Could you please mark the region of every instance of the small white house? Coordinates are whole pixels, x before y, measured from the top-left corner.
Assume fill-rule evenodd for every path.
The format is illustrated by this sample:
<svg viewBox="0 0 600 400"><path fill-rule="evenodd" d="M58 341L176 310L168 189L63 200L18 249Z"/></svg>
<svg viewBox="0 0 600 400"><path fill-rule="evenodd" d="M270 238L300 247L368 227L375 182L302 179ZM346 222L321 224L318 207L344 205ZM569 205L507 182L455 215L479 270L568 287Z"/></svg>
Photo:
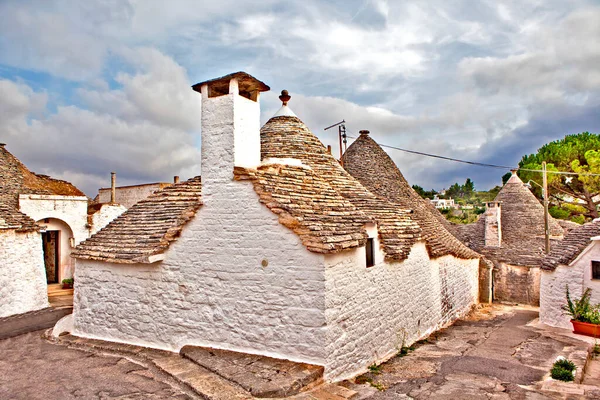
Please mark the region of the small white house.
<svg viewBox="0 0 600 400"><path fill-rule="evenodd" d="M70 256L75 245L87 238L125 210L124 207L113 204L90 209L86 195L69 182L33 173L5 148L5 144L0 144L0 287L3 294L0 298L0 316L7 316L40 309L48 306L47 291L47 284L58 284L64 279L73 277L74 261Z"/></svg>
<svg viewBox="0 0 600 400"><path fill-rule="evenodd" d="M434 195L434 198L429 201L435 206L433 207L435 207L439 209L450 209L455 207L455 203L453 198L445 199L440 199L438 195Z"/></svg>
<svg viewBox="0 0 600 400"><path fill-rule="evenodd" d="M570 231L560 243L556 245L542 263L541 283L540 292L540 321L548 325L566 328L571 328L570 319L561 308L566 304L566 286L568 285L571 298L580 298L586 288L592 288L591 299L592 304L600 303L600 218Z"/></svg>
<svg viewBox="0 0 600 400"><path fill-rule="evenodd" d="M478 259L451 255L430 256L431 250L409 211L373 195L343 169L323 145L288 107L289 95L282 91L283 107L260 129L259 96L270 87L241 71L193 86L202 96L202 176L165 188L133 206L109 225L76 248L74 335L177 351L188 344L269 356L325 366L325 379L340 380L367 370L368 366L393 356L398 350L465 314L478 300Z"/></svg>

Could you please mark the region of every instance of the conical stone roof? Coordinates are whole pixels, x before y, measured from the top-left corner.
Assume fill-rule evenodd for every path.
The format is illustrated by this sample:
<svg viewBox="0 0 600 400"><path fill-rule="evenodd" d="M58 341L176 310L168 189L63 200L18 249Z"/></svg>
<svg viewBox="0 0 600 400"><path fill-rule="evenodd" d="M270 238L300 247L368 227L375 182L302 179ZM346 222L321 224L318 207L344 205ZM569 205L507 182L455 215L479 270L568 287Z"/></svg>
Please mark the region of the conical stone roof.
<svg viewBox="0 0 600 400"><path fill-rule="evenodd" d="M261 129L261 156L263 160L270 158L291 158L300 160L312 169L314 173L323 179L340 195L352 204L360 211L376 221L383 249L387 260L404 260L408 255L413 244L422 238L420 226L412 219L411 211L398 206L376 196L365 188L362 184L345 171L334 157L326 151L325 147L315 135L311 133L304 123L298 117L285 115L271 118Z"/></svg>
<svg viewBox="0 0 600 400"><path fill-rule="evenodd" d="M428 201L420 197L410 186L394 162L384 150L370 137L366 131L361 131L361 135L347 150L343 156L344 168L365 187L373 193L401 207L413 210L411 216L421 227L431 257L438 257L446 255L452 255L462 258L476 258L480 256L470 249L454 236L452 224Z"/></svg>
<svg viewBox="0 0 600 400"><path fill-rule="evenodd" d="M501 247L485 247L485 218L481 217L478 222L462 227L463 235L470 247L498 262L504 262L515 265L530 266L539 266L545 254L544 207L516 174L513 174L497 195L495 201L501 202L501 220L502 242ZM564 230L556 220L549 215L549 223L551 242L551 249L564 236Z"/></svg>

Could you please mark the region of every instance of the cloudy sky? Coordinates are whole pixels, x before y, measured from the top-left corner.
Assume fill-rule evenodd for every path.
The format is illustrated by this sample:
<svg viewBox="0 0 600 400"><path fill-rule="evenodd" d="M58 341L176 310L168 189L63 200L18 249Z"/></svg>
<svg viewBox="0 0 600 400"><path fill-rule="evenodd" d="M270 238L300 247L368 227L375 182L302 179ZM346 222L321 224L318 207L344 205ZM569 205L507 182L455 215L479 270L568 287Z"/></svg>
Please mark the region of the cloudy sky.
<svg viewBox="0 0 600 400"><path fill-rule="evenodd" d="M200 97L189 88L194 83L240 70L247 71L272 87L262 98L262 121L266 121L279 107L277 96L281 89L288 89L292 95L291 108L325 144L336 145L336 134L322 129L344 118L350 135L367 128L379 143L487 163L516 165L523 154L533 152L544 143L586 130L600 134L600 2L591 0L475 1L419 1L349 0L288 2L278 1L119 0L53 1L1 0L0 11L0 141L34 171L70 180L91 196L109 183L109 171L117 171L119 185L171 180L174 174L186 178L200 174ZM503 171L426 158L388 150L410 183L438 189L471 176L479 190L498 184Z"/></svg>

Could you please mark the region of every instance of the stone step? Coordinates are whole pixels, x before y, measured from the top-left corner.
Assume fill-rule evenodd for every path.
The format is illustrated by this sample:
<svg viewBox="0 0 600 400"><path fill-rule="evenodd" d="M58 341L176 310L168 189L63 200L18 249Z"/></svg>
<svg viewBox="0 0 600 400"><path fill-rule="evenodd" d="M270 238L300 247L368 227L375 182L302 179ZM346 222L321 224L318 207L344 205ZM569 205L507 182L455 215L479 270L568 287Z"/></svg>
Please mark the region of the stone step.
<svg viewBox="0 0 600 400"><path fill-rule="evenodd" d="M235 383L256 397L285 397L297 394L303 390L321 383L324 370L322 366L302 363L297 363L287 360L223 350L193 346L184 346L180 352L182 356L215 373L227 380Z"/></svg>
<svg viewBox="0 0 600 400"><path fill-rule="evenodd" d="M252 396L241 388L235 386L223 378L190 360L189 360L176 355L174 356L158 358L152 360L153 364L162 371L170 375L181 383L186 385L202 397L206 399L215 400L252 399Z"/></svg>
<svg viewBox="0 0 600 400"><path fill-rule="evenodd" d="M48 292L47 292L49 297L52 296L73 295L74 291L74 289L62 289L62 285L58 284L59 285L48 285Z"/></svg>

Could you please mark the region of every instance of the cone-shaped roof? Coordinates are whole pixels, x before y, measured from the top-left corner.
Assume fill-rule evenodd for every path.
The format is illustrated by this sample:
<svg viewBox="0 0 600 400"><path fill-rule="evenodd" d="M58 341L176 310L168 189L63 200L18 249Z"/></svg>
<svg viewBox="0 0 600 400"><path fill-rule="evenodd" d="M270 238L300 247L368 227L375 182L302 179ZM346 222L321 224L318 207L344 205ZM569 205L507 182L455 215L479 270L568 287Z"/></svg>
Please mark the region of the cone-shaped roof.
<svg viewBox="0 0 600 400"><path fill-rule="evenodd" d="M471 247L495 261L506 262L514 265L533 266L539 266L545 255L544 207L516 174L513 174L497 195L495 201L501 202L501 220L502 242L501 247L485 247L485 218L480 218L477 223L464 226L462 230L464 239L468 242ZM564 234L564 230L556 220L549 215L549 224L552 248Z"/></svg>
<svg viewBox="0 0 600 400"><path fill-rule="evenodd" d="M311 168L315 174L323 179L340 195L351 203L360 211L372 218L377 222L382 245L387 260L402 260L407 257L413 244L421 238L421 230L411 217L410 211L386 201L374 195L343 169L335 158L326 151L325 147L320 141L306 126L299 118L292 116L277 116L270 119L261 130L261 156L263 160L269 158L291 158L298 159Z"/></svg>
<svg viewBox="0 0 600 400"><path fill-rule="evenodd" d="M449 254L465 258L473 258L479 256L465 245L453 235L451 224L444 217L430 202L420 197L410 186L392 159L369 135L367 131L361 131L359 138L348 148L343 157L344 168L365 187L373 193L404 208L412 209L414 213L410 215L421 227L430 253L433 257L437 257Z"/></svg>

